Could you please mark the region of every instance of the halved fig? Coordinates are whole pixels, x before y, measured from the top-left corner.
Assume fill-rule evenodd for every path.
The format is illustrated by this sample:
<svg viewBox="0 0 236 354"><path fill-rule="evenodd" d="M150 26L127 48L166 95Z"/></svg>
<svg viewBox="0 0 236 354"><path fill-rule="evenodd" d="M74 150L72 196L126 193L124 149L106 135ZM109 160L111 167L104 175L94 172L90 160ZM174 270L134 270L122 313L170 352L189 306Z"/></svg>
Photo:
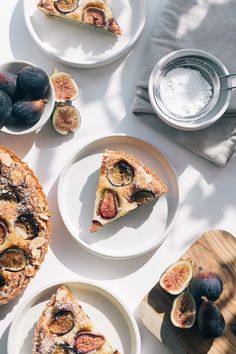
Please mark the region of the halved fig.
<svg viewBox="0 0 236 354"><path fill-rule="evenodd" d="M20 271L24 269L27 263L26 257L24 251L18 248L9 248L0 254L0 267L5 270L9 271L16 272Z"/></svg>
<svg viewBox="0 0 236 354"><path fill-rule="evenodd" d="M99 8L90 6L92 7L88 7L84 10L82 18L82 21L87 24L93 25L100 28L105 28L107 25L107 19L105 14L103 10Z"/></svg>
<svg viewBox="0 0 236 354"><path fill-rule="evenodd" d="M0 195L0 200L10 201L11 202L19 203L20 199L19 195L16 191L10 190L1 194Z"/></svg>
<svg viewBox="0 0 236 354"><path fill-rule="evenodd" d="M102 218L107 219L111 219L115 217L118 213L118 206L119 202L118 195L113 191L108 189L104 191L100 204L99 209L99 213Z"/></svg>
<svg viewBox="0 0 236 354"><path fill-rule="evenodd" d="M57 106L53 114L52 121L54 129L59 133L63 135L66 135L70 133L74 133L76 131L80 128L81 119L79 111L73 106L69 104L67 104L62 106L60 105Z"/></svg>
<svg viewBox="0 0 236 354"><path fill-rule="evenodd" d="M172 324L177 327L185 329L193 327L194 324L196 319L196 304L195 300L189 291L186 291L182 293L174 300L172 307L171 314L170 316Z"/></svg>
<svg viewBox="0 0 236 354"><path fill-rule="evenodd" d="M55 94L55 101L58 103L66 103L67 101L71 101L77 98L79 93L79 88L77 84L70 74L69 74L65 72L60 72L57 70L55 68L50 78L54 88Z"/></svg>
<svg viewBox="0 0 236 354"><path fill-rule="evenodd" d="M173 295L177 295L184 291L189 284L193 276L192 261L189 257L188 259L182 260L179 261L170 266L163 274L160 279L160 286L167 292Z"/></svg>
<svg viewBox="0 0 236 354"><path fill-rule="evenodd" d="M98 350L101 348L105 341L105 337L104 336L100 334L96 334L91 332L81 332L77 334L74 345L76 349L79 353L84 354L89 353L93 351Z"/></svg>
<svg viewBox="0 0 236 354"><path fill-rule="evenodd" d="M133 168L131 166L128 162L124 160L121 160L115 164L112 169L109 170L107 177L111 184L115 186L126 186L130 184L133 180L134 174Z"/></svg>
<svg viewBox="0 0 236 354"><path fill-rule="evenodd" d="M3 220L0 220L0 245L2 245L4 243L7 236L8 230L7 226Z"/></svg>
<svg viewBox="0 0 236 354"><path fill-rule="evenodd" d="M58 11L60 11L62 13L69 13L75 11L78 6L78 0L58 0L54 2L54 4Z"/></svg>
<svg viewBox="0 0 236 354"><path fill-rule="evenodd" d="M30 214L24 213L26 214L20 214L22 215L18 216L15 222L15 226L16 226L19 228L23 229L24 232L28 235L28 239L31 239L37 236L39 232L39 225L37 221L34 217L33 214L28 213Z"/></svg>
<svg viewBox="0 0 236 354"><path fill-rule="evenodd" d="M53 316L53 318L49 324L49 328L50 332L59 336L64 335L71 331L73 329L74 325L74 317L71 311L63 310L58 312Z"/></svg>
<svg viewBox="0 0 236 354"><path fill-rule="evenodd" d="M155 199L155 194L153 192L146 190L138 190L133 193L131 197L132 202L136 202L138 205L145 204L154 199Z"/></svg>

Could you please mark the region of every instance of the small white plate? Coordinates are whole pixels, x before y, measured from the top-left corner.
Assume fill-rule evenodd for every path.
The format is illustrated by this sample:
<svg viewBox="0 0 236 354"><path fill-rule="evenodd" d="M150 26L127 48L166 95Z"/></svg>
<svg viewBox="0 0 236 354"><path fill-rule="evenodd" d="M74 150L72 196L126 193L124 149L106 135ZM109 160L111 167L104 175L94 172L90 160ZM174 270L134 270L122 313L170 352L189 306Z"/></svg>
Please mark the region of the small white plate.
<svg viewBox="0 0 236 354"><path fill-rule="evenodd" d="M45 107L44 111L38 122L33 125L18 125L15 120L11 118L9 123L0 128L0 132L12 135L22 135L31 133L36 131L40 129L47 122L51 115L53 111L55 103L55 97L54 88L50 79L49 81L49 87L47 97L47 103ZM33 66L37 66L29 62L21 61L11 61L13 62L8 62L0 65L0 71L6 71L11 73L16 74L23 68L28 65Z"/></svg>
<svg viewBox="0 0 236 354"><path fill-rule="evenodd" d="M218 99L212 108L197 119L181 119L183 120L174 119L167 114L159 107L156 99L157 81L161 74L168 64L173 63L176 59L180 59L190 58L199 59L204 62L215 72L218 77L224 76L224 78L220 80L220 89L227 87L231 87L231 79L227 75L229 74L227 69L220 60L207 52L195 49L182 49L170 53L165 56L157 63L153 69L149 79L148 92L149 90L149 98L153 109L159 118L169 125L177 129L187 131L193 131L203 129L213 124L222 117L229 105L231 97L231 90L221 90Z"/></svg>
<svg viewBox="0 0 236 354"><path fill-rule="evenodd" d="M32 341L36 325L39 318L47 303L51 297L61 285L65 285L72 294L81 304L88 315L95 324L97 328L101 331L112 345L122 354L140 354L141 348L139 331L135 320L133 316L120 301L113 294L101 287L87 282L67 281L68 282L55 283L41 289L27 300L22 306L15 316L10 329L8 339L8 354L32 354Z"/></svg>
<svg viewBox="0 0 236 354"><path fill-rule="evenodd" d="M54 59L66 64L77 67L82 67L86 68L102 66L112 62L120 57L131 49L142 32L145 24L146 16L146 7L145 0L110 0L109 3L113 11L114 16L117 20L122 29L123 33L121 36L116 36L74 24L47 17L37 7L38 0L24 0L24 13L27 26L33 38L40 48L47 54Z"/></svg>
<svg viewBox="0 0 236 354"><path fill-rule="evenodd" d="M88 250L102 256L120 259L139 256L152 250L163 241L174 221L178 206L178 196L179 198L177 179L173 168L168 160L158 148L143 141L137 138L123 135L113 135L96 140L77 150L67 163L60 177L58 188L58 202L61 215L68 230L77 242ZM90 227L93 214L96 191L103 152L107 148L132 153L140 159L148 166L158 173L165 182L168 188L168 192L164 195L155 203L153 202L142 206L131 212L126 216L121 218L106 226L98 232L94 234L90 234Z"/></svg>

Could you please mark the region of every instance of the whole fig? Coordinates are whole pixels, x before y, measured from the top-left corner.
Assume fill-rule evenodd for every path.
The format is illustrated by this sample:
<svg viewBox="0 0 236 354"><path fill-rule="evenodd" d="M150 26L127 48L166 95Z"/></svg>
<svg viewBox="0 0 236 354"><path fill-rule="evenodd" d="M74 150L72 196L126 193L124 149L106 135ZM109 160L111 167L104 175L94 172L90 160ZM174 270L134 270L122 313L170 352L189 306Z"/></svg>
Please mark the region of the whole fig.
<svg viewBox="0 0 236 354"><path fill-rule="evenodd" d="M2 127L7 121L10 117L12 112L12 102L10 98L6 93L1 90L0 91L0 127Z"/></svg>
<svg viewBox="0 0 236 354"><path fill-rule="evenodd" d="M12 100L14 96L16 91L17 81L17 77L15 74L4 71L0 72L0 90L4 91Z"/></svg>
<svg viewBox="0 0 236 354"><path fill-rule="evenodd" d="M193 295L197 302L201 301L201 297L205 296L208 300L214 301L218 299L221 294L223 290L223 282L219 275L213 272L200 268L200 270L193 278L191 282L190 288Z"/></svg>
<svg viewBox="0 0 236 354"><path fill-rule="evenodd" d="M24 68L20 70L18 74L18 78L19 84L22 89L29 98L36 99L45 98L46 92L49 86L49 78L47 74L41 69L37 67L31 66L25 66Z"/></svg>
<svg viewBox="0 0 236 354"><path fill-rule="evenodd" d="M28 125L37 123L42 115L45 107L45 100L40 99L35 101L25 100L17 101L13 106L13 110L12 110L14 118L18 123L22 124L26 124Z"/></svg>
<svg viewBox="0 0 236 354"><path fill-rule="evenodd" d="M198 328L201 334L202 335L207 338L214 338L222 335L224 331L225 326L225 322L224 318L222 314L218 308L213 302L207 300L203 300L205 301L200 305L197 316Z"/></svg>

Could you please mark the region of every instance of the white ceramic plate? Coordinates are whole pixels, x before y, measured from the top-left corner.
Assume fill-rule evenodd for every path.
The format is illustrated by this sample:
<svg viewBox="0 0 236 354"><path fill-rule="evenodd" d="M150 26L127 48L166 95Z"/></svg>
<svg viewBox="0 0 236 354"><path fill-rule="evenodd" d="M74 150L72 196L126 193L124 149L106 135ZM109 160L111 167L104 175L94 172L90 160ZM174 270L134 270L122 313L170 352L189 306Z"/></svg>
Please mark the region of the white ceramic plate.
<svg viewBox="0 0 236 354"><path fill-rule="evenodd" d="M85 311L98 328L115 348L122 354L140 354L141 348L139 331L137 325L133 316L115 296L103 288L90 283L85 282L67 281L69 282L58 283L41 289L28 300L23 305L15 316L11 326L8 338L8 354L32 354L32 341L35 328L38 320L47 303L58 287L65 285L72 294L82 305Z"/></svg>
<svg viewBox="0 0 236 354"><path fill-rule="evenodd" d="M46 17L37 7L38 0L24 0L24 13L27 26L33 38L40 48L47 54L54 59L72 66L81 67L98 67L112 62L120 57L132 48L144 28L146 16L146 9L145 0L110 0L109 3L113 11L115 17L123 30L122 36L115 36L82 26L51 18Z"/></svg>
<svg viewBox="0 0 236 354"><path fill-rule="evenodd" d="M121 135L114 135L98 139L79 149L68 161L61 175L58 188L58 202L60 211L65 224L70 233L77 242L88 250L102 256L116 258L126 258L138 256L147 253L161 243L168 232L174 221L178 206L178 186L176 176L173 168L168 160L158 148L139 139L133 137ZM161 176L167 185L169 191L156 202L141 206L134 211L108 225L98 232L94 234L89 233L93 213L95 197L102 157L105 148L124 151L135 155Z"/></svg>

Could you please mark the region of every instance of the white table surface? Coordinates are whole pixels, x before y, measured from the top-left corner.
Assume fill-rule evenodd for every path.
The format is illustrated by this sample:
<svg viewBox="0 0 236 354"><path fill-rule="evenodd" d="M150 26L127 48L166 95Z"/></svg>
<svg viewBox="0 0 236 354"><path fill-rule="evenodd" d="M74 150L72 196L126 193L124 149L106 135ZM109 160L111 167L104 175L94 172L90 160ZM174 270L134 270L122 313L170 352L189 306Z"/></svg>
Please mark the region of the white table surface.
<svg viewBox="0 0 236 354"><path fill-rule="evenodd" d="M39 133L18 137L0 134L0 144L12 149L22 157L36 173L44 187L53 215L53 231L51 247L39 272L22 295L0 309L0 354L7 354L7 340L10 324L17 310L25 299L42 286L53 280L69 278L92 280L112 290L136 316L141 334L142 346L142 354L163 354L169 352L144 327L138 318L137 307L144 296L158 280L160 275L168 265L177 260L197 237L207 230L214 229L224 229L235 235L236 196L235 189L236 163L235 158L231 159L225 168L220 168L178 146L137 120L131 113L132 102L134 97L135 83L143 62L145 49L154 24L158 19L156 14L160 13L166 0L147 0L148 8L147 26L142 36L131 53L114 63L99 69L85 70L70 68L57 63L45 56L36 46L27 30L23 17L22 0L5 1L0 16L0 63L17 59L27 60L40 66L50 73L54 67L69 72L75 77L81 88L81 94L77 104L82 116L82 127L73 137L63 138L55 133L49 122ZM167 155L177 171L180 194L180 205L178 217L166 240L158 250L136 259L124 261L107 260L91 254L75 245L64 226L59 213L56 196L58 179L60 173L69 156L79 145L103 135L121 132L136 136L159 146Z"/></svg>

